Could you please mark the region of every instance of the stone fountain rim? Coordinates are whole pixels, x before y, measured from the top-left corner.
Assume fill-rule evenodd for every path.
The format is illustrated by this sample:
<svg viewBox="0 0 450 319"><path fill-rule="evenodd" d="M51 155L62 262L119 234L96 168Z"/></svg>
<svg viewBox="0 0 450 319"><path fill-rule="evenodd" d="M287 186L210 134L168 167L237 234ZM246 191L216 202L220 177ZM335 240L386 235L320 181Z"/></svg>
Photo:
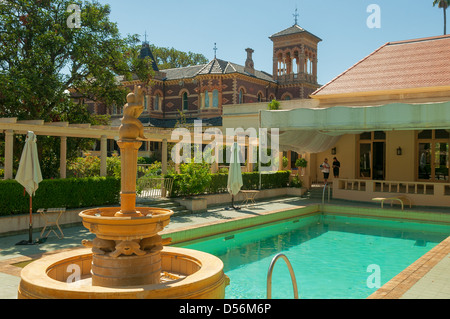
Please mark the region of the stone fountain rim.
<svg viewBox="0 0 450 319"><path fill-rule="evenodd" d="M22 269L19 290L29 293L31 287L31 292L38 291L42 293L44 289L49 292L43 297L52 298L69 294L74 293L74 298L111 298L115 293L120 294L119 298L136 298L135 295L139 295L143 298L143 293L150 298L157 298L158 295L164 298L184 298L189 297L190 293L185 290L194 285L199 285L199 290L192 293L196 293L208 290L227 281L226 276L223 271L224 266L221 259L210 254L190 249L175 247L169 247L165 246L161 254L176 255L182 258L188 258L200 264L200 269L194 273L180 280L175 280L171 282L138 286L111 287L93 286L78 286L54 279L48 276L48 271L57 264L76 259L85 256L92 255L90 248L81 248L65 252L53 254L39 259L31 263Z"/></svg>
<svg viewBox="0 0 450 319"><path fill-rule="evenodd" d="M172 210L168 209L153 207L137 207L135 211L149 211L151 210L155 212L151 217L146 215L142 216L124 216L126 217L118 216L96 216L88 213L98 213L98 211L103 212L108 212L115 213L121 209L118 207L103 207L101 208L92 208L81 211L78 215L84 220L101 221L146 221L153 222L158 221L164 219L171 218L169 217L175 213Z"/></svg>

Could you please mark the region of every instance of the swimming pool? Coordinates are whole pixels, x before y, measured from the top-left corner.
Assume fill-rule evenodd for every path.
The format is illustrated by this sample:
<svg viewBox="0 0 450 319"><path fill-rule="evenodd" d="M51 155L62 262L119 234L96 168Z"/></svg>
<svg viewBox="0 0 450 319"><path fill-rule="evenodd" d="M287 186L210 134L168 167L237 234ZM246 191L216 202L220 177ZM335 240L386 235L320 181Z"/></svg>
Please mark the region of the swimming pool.
<svg viewBox="0 0 450 319"><path fill-rule="evenodd" d="M222 259L225 273L230 277L230 284L226 289L226 298L232 299L253 298L266 298L266 284L267 272L271 261L276 254L283 253L288 257L294 269L299 289L299 297L304 299L341 298L353 299L366 298L404 269L450 235L450 225L429 224L392 220L371 219L318 213L313 215L306 216L251 229L218 235L205 240L195 241L177 245L210 253ZM287 265L282 261L278 261L274 269L272 279L272 298L293 298L292 284Z"/></svg>

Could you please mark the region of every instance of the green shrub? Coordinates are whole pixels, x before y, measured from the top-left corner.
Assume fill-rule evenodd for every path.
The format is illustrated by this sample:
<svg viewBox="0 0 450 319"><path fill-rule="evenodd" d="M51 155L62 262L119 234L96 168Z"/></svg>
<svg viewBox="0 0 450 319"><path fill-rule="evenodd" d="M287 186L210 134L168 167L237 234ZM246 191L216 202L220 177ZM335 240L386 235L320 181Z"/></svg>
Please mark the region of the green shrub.
<svg viewBox="0 0 450 319"><path fill-rule="evenodd" d="M40 208L62 207L73 208L100 206L119 203L120 187L120 179L113 177L95 177L91 178L78 178L56 179L43 180L40 184L33 199L33 211L35 212ZM6 215L27 213L29 210L29 195L24 193L24 187L14 180L0 181L0 215Z"/></svg>
<svg viewBox="0 0 450 319"><path fill-rule="evenodd" d="M68 177L72 177L79 178L100 176L100 158L97 156L92 156L89 152L83 157L79 157L75 159L68 164L67 171ZM120 179L121 171L121 161L119 156L115 153L111 156L106 158L107 168L107 176L113 176Z"/></svg>
<svg viewBox="0 0 450 319"><path fill-rule="evenodd" d="M269 174L261 174L261 185L262 189L267 189L287 187L289 186L289 177L291 173L290 171L280 171ZM203 192L209 194L224 193L228 192L227 188L228 178L228 174L220 173L209 174L211 178L209 183ZM184 174L171 174L165 176L173 179L173 183L171 196L174 197L186 195L183 188L187 186L183 185L186 178ZM242 190L250 190L259 189L259 172L248 172L242 173L243 183Z"/></svg>
<svg viewBox="0 0 450 319"><path fill-rule="evenodd" d="M302 187L302 181L297 177L299 176L294 176L293 179L290 184L291 187L300 188Z"/></svg>
<svg viewBox="0 0 450 319"><path fill-rule="evenodd" d="M185 164L181 164L182 182L180 188L181 194L188 196L196 195L204 193L211 180L210 168L208 164L200 163L189 163Z"/></svg>
<svg viewBox="0 0 450 319"><path fill-rule="evenodd" d="M274 99L274 100L271 101L268 105L268 109L271 110L278 110L280 106L280 102L278 102L278 101Z"/></svg>

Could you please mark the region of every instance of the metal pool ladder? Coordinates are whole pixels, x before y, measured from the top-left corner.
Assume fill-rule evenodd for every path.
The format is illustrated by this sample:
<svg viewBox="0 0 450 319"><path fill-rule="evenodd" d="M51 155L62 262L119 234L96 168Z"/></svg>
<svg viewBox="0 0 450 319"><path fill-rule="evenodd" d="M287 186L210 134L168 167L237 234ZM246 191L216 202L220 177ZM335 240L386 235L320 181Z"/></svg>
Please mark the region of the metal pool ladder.
<svg viewBox="0 0 450 319"><path fill-rule="evenodd" d="M293 282L294 299L298 299L298 293L297 282L295 276L294 271L290 262L287 257L283 254L279 252L272 260L268 271L267 280L267 299L271 299L272 295L272 274L275 264L279 258L283 258L287 265L290 273L292 284Z"/></svg>
<svg viewBox="0 0 450 319"><path fill-rule="evenodd" d="M322 208L323 208L325 201L325 193L328 188L328 202L330 202L330 188L328 184L329 183L325 183L324 188L323 186L322 199Z"/></svg>

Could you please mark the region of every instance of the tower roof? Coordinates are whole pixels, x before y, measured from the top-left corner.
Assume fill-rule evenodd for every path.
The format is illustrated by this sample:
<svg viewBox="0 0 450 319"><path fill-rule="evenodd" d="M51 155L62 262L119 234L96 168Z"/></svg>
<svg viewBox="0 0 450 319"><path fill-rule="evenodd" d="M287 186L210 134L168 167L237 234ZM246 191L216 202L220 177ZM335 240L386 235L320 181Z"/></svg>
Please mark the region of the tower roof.
<svg viewBox="0 0 450 319"><path fill-rule="evenodd" d="M158 72L159 70L153 55L150 48L149 43L145 41L146 42L143 42L140 53L139 58L144 59L147 57L148 57L151 59L152 63L152 67L155 72Z"/></svg>
<svg viewBox="0 0 450 319"><path fill-rule="evenodd" d="M303 33L308 34L312 36L318 40L318 42L323 40L321 39L298 25L299 24L294 24L294 25L286 29L274 34L273 35L269 37L272 41L276 38L281 37L297 34L301 34Z"/></svg>

